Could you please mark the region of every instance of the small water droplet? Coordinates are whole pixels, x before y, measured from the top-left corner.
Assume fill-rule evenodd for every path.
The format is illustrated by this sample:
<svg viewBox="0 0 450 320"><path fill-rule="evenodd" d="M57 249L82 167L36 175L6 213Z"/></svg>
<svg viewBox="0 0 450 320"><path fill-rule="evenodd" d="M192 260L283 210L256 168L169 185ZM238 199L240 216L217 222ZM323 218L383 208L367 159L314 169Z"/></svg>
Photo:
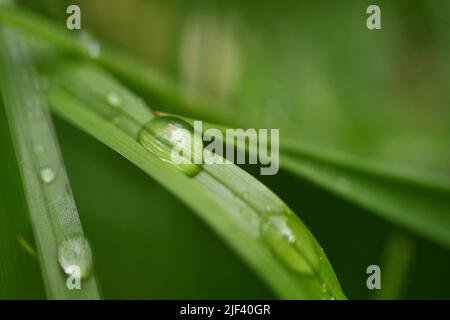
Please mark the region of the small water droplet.
<svg viewBox="0 0 450 320"><path fill-rule="evenodd" d="M86 49L89 56L93 59L97 59L100 55L100 45L97 40L94 39L88 32L84 31L82 31L79 35L79 41L83 44Z"/></svg>
<svg viewBox="0 0 450 320"><path fill-rule="evenodd" d="M40 175L43 182L49 184L47 183L51 183L54 180L56 175L54 171L54 170L49 167L45 167L40 171Z"/></svg>
<svg viewBox="0 0 450 320"><path fill-rule="evenodd" d="M287 217L281 216L273 216L261 223L261 234L264 240L269 246L277 257L288 267L296 272L304 274L309 274L313 273L311 267L302 255L298 252L296 246L294 244L296 240L294 233L287 224Z"/></svg>
<svg viewBox="0 0 450 320"><path fill-rule="evenodd" d="M294 243L295 241L295 237L291 229L288 227L287 222L287 218L283 216L279 216L281 217L272 217L269 219L270 221L278 231L280 235L287 239L289 243Z"/></svg>
<svg viewBox="0 0 450 320"><path fill-rule="evenodd" d="M201 137L196 137L192 126L183 120L170 116L164 116L162 117L156 117L143 126L139 133L138 140L144 147L165 162L169 163L189 176L194 176L201 171L201 167L203 152L203 143Z"/></svg>
<svg viewBox="0 0 450 320"><path fill-rule="evenodd" d="M70 274L71 266L77 266L80 270L80 276L82 279L88 277L92 270L92 255L91 248L88 241L83 235L79 234L75 234L66 238L59 244L58 249L58 260L61 267L66 274Z"/></svg>
<svg viewBox="0 0 450 320"><path fill-rule="evenodd" d="M327 292L327 287L326 283L322 283L322 284L321 288L323 292Z"/></svg>
<svg viewBox="0 0 450 320"><path fill-rule="evenodd" d="M114 92L110 92L106 95L106 99L108 103L109 104L114 107L116 108L120 108L122 105L122 100L120 96L116 93Z"/></svg>
<svg viewBox="0 0 450 320"><path fill-rule="evenodd" d="M241 194L243 199L246 200L250 199L249 198L249 193L245 191L246 192L242 192L242 194Z"/></svg>

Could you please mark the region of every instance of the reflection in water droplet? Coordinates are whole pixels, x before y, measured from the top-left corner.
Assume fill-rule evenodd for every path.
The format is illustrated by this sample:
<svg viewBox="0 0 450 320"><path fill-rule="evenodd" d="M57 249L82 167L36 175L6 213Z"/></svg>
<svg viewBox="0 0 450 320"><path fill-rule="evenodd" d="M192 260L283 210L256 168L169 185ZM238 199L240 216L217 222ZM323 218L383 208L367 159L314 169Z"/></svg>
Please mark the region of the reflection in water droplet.
<svg viewBox="0 0 450 320"><path fill-rule="evenodd" d="M203 143L201 137L194 136L194 130L191 125L183 120L170 116L165 116L152 119L146 124L142 128L139 134L138 141L148 150L157 156L162 160L171 164L175 167L189 176L194 176L201 171L201 167L203 152Z"/></svg>
<svg viewBox="0 0 450 320"><path fill-rule="evenodd" d="M47 183L51 183L55 178L56 174L51 168L47 167L46 167L42 169L40 173L40 176L43 182L49 184Z"/></svg>
<svg viewBox="0 0 450 320"><path fill-rule="evenodd" d="M80 276L82 279L88 277L92 271L92 254L90 246L87 240L84 236L80 234L76 234L66 238L59 244L58 249L58 260L61 267L66 274L71 274L71 266L77 266L80 270Z"/></svg>

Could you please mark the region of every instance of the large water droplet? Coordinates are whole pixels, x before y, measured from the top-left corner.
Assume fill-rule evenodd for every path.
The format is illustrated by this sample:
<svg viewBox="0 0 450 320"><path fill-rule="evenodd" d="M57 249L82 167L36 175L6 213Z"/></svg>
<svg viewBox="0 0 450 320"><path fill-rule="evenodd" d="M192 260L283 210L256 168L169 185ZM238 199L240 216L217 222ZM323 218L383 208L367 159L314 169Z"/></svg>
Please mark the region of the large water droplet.
<svg viewBox="0 0 450 320"><path fill-rule="evenodd" d="M80 234L76 234L66 238L59 244L58 249L58 260L61 267L66 274L71 274L73 266L79 267L80 272L80 276L82 279L88 277L92 271L92 254L90 246L87 240L84 236Z"/></svg>
<svg viewBox="0 0 450 320"><path fill-rule="evenodd" d="M52 182L55 179L56 175L55 171L49 167L44 167L40 172L40 176L42 181L47 184Z"/></svg>
<svg viewBox="0 0 450 320"><path fill-rule="evenodd" d="M201 167L203 151L203 147L202 138L194 135L194 130L192 126L183 120L170 116L165 116L152 119L148 123L144 125L139 134L138 141L148 150L164 161L171 164L189 176L194 176L201 171Z"/></svg>

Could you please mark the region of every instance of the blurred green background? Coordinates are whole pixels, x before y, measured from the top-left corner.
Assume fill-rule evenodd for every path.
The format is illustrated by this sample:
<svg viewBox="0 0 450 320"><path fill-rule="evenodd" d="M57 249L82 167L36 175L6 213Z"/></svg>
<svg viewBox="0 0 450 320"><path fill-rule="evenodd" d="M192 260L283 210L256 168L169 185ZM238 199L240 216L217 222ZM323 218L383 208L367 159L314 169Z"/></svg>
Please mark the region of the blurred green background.
<svg viewBox="0 0 450 320"><path fill-rule="evenodd" d="M57 21L65 28L66 6L79 3L82 11L82 27L100 39L135 55L183 87L213 102L209 110L181 110L185 115L198 114L236 126L281 128L281 138L341 151L360 158L405 168L442 181L450 181L450 1L276 1L161 1L133 0L38 1L19 1ZM84 228L93 245L99 282L106 298L272 298L272 294L252 272L193 214L176 199L123 158L78 130L56 118L57 131ZM289 205L307 225L324 248L348 298L372 298L377 296L366 288L366 266L373 264L383 265L387 240L396 226L283 170L277 175L263 177L256 175ZM414 251L405 272L406 280L399 298L450 298L450 256L447 249L411 234ZM382 30L371 31L366 28L366 9L371 3L381 6ZM3 156L13 162L11 147ZM155 111L165 106L152 105Z"/></svg>

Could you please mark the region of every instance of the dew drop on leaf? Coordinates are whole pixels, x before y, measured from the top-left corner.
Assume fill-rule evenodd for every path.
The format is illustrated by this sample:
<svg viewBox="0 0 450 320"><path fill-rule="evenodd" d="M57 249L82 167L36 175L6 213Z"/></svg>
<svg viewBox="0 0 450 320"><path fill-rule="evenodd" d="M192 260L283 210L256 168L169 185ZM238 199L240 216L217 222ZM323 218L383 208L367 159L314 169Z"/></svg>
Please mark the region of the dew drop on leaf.
<svg viewBox="0 0 450 320"><path fill-rule="evenodd" d="M66 274L71 274L72 267L75 266L79 268L80 272L80 276L82 279L86 278L91 274L92 270L92 252L89 243L85 237L81 234L75 234L67 237L59 244L57 253L58 257L59 264Z"/></svg>
<svg viewBox="0 0 450 320"><path fill-rule="evenodd" d="M201 137L195 137L193 127L188 123L183 120L171 116L155 117L144 125L140 131L138 138L139 143L145 147L149 151L165 162L169 163L189 176L195 176L201 171L201 167L203 151L203 145Z"/></svg>
<svg viewBox="0 0 450 320"><path fill-rule="evenodd" d="M85 48L88 54L91 59L97 59L100 55L100 45L88 32L84 31L82 31L79 35L79 40L81 43Z"/></svg>
<svg viewBox="0 0 450 320"><path fill-rule="evenodd" d="M294 271L303 274L309 274L313 273L312 268L302 255L293 244L295 243L296 239L294 234L287 224L287 217L281 216L272 216L264 221L261 225L261 234L264 241L268 244L275 256L279 258L285 266Z"/></svg>
<svg viewBox="0 0 450 320"><path fill-rule="evenodd" d="M56 175L55 171L49 167L44 167L40 172L40 176L42 181L47 184L52 182L55 179Z"/></svg>
<svg viewBox="0 0 450 320"><path fill-rule="evenodd" d="M120 96L116 93L114 92L110 92L106 95L106 99L108 103L108 104L116 108L120 108L122 105L122 100Z"/></svg>

